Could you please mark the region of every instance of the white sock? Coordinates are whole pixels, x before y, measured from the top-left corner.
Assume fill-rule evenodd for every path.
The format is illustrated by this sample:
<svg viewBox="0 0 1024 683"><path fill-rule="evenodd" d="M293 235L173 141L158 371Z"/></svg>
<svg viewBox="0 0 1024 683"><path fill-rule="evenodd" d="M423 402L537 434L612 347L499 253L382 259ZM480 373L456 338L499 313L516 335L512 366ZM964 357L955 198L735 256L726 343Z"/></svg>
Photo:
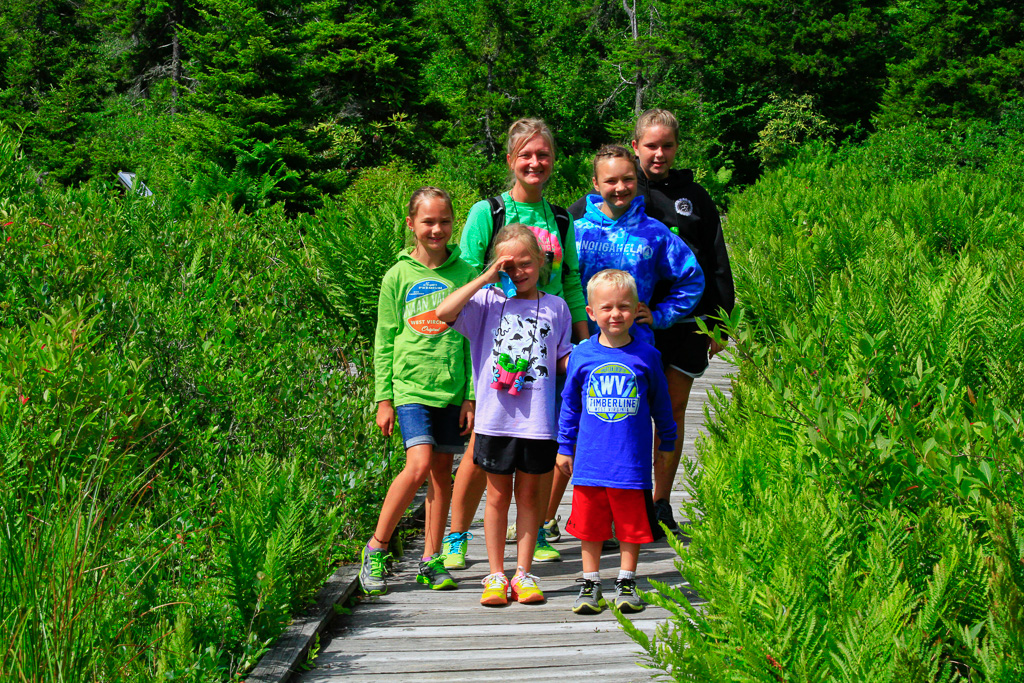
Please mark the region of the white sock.
<svg viewBox="0 0 1024 683"><path fill-rule="evenodd" d="M583 579L599 583L600 581L600 576L599 572L583 572Z"/></svg>
<svg viewBox="0 0 1024 683"><path fill-rule="evenodd" d="M620 569L617 580L630 579L635 579L635 572L633 571L622 570Z"/></svg>

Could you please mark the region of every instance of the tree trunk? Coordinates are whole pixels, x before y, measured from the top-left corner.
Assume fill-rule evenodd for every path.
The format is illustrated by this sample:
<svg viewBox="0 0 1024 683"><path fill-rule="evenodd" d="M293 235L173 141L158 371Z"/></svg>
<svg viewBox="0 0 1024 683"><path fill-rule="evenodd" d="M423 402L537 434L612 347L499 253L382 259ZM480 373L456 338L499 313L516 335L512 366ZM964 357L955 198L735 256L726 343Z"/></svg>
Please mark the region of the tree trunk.
<svg viewBox="0 0 1024 683"><path fill-rule="evenodd" d="M485 145L489 159L492 161L497 158L497 144L491 126L491 120L493 116L493 110L489 101L484 114L484 123ZM486 91L489 97L493 94L494 89L493 76L494 58L487 58L487 80Z"/></svg>
<svg viewBox="0 0 1024 683"><path fill-rule="evenodd" d="M642 102L645 83L642 60L638 58L636 62L636 68L633 80L635 92L634 103L634 115L638 117L642 111ZM637 18L636 0L633 0L631 8L627 0L622 0L623 8L629 19L632 39L635 47L639 42L638 17Z"/></svg>
<svg viewBox="0 0 1024 683"><path fill-rule="evenodd" d="M172 97L171 114L177 113L178 107L179 88L182 78L182 66L180 44L180 27L182 20L183 8L182 6L183 0L176 0L172 14L172 88L171 93Z"/></svg>

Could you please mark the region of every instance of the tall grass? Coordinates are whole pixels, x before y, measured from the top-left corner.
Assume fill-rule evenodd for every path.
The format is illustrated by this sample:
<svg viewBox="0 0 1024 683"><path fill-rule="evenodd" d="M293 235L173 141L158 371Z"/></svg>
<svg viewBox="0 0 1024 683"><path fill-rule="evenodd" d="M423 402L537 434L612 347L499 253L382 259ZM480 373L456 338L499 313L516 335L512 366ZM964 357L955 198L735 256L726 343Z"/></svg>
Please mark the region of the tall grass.
<svg viewBox="0 0 1024 683"><path fill-rule="evenodd" d="M919 128L886 134L856 150L811 149L734 200L729 218L729 236L741 308L729 322L737 371L731 401L716 400L716 418L699 447L699 465L687 473L694 496L690 547L677 546L684 578L709 602L698 612L679 591L664 586L652 599L677 615L651 639L632 630L653 664L680 680L805 681L1011 681L1024 677L1024 535L1021 528L1024 505L1024 330L1020 316L1024 302L1024 202L1019 180L1024 170L1018 147L1009 138L974 164L921 155L921 148L941 150Z"/></svg>
<svg viewBox="0 0 1024 683"><path fill-rule="evenodd" d="M239 680L340 560L354 560L383 495L394 445L373 432L372 390L366 341L322 306L325 295L283 260L281 244L299 244L301 228L276 207L245 216L224 203L201 204L175 215L152 199L122 196L98 186L40 194L19 156L12 135L0 126L0 174L13 189L0 206L0 443L0 680ZM299 253L297 266L311 268L307 255Z"/></svg>

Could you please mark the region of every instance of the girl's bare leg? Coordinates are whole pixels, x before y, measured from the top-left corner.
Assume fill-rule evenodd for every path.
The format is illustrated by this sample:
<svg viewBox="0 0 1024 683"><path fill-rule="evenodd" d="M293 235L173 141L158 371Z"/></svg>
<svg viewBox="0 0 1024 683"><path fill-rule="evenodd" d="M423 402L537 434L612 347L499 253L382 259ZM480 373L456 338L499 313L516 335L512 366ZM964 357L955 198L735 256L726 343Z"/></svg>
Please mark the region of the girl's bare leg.
<svg viewBox="0 0 1024 683"><path fill-rule="evenodd" d="M416 492L427 478L430 471L433 448L430 444L422 444L406 449L406 464L402 471L397 475L389 488L384 501L373 536L367 545L373 548L386 548L391 536L414 497Z"/></svg>
<svg viewBox="0 0 1024 683"><path fill-rule="evenodd" d="M432 457L429 473L426 506L424 555L429 557L440 552L445 527L452 498L452 483L451 476L453 457L452 453L437 453Z"/></svg>
<svg viewBox="0 0 1024 683"><path fill-rule="evenodd" d="M486 473L487 489L487 497L484 520L485 540L491 574L504 571L504 552L506 528L508 521L508 511L512 501L513 489L513 476Z"/></svg>
<svg viewBox="0 0 1024 683"><path fill-rule="evenodd" d="M543 503L547 498L546 494L550 489L544 486L544 480L551 481L551 474L530 474L517 470L515 476L515 498L517 505L517 564L527 572L531 569L536 543Z"/></svg>
<svg viewBox="0 0 1024 683"><path fill-rule="evenodd" d="M450 532L455 533L460 533L468 531L472 523L487 485L487 477L485 472L479 467L473 463L473 451L475 443L475 432L470 439L456 475L451 507L451 523Z"/></svg>
<svg viewBox="0 0 1024 683"><path fill-rule="evenodd" d="M673 416L676 422L678 436L672 458L664 460L660 459L654 459L654 480L653 501L669 499L680 461L684 442L684 434L685 414L694 379L674 368L669 368L666 372L670 398L672 404ZM660 445L660 440L656 437L654 447L656 451Z"/></svg>

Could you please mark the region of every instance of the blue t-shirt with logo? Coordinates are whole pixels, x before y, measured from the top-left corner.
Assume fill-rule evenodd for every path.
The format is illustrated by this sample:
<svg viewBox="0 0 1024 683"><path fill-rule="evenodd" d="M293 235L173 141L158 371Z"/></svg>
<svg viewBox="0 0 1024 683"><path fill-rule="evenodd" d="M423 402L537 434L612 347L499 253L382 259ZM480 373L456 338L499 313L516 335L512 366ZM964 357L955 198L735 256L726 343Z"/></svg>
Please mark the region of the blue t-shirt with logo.
<svg viewBox="0 0 1024 683"><path fill-rule="evenodd" d="M674 450L677 432L660 354L653 346L635 339L624 347L610 348L599 343L599 335L595 335L570 353L566 382L562 395L563 402L559 418L558 453L572 456L575 448L573 468L573 484L626 489L652 489L652 419L662 441L661 450Z"/></svg>

